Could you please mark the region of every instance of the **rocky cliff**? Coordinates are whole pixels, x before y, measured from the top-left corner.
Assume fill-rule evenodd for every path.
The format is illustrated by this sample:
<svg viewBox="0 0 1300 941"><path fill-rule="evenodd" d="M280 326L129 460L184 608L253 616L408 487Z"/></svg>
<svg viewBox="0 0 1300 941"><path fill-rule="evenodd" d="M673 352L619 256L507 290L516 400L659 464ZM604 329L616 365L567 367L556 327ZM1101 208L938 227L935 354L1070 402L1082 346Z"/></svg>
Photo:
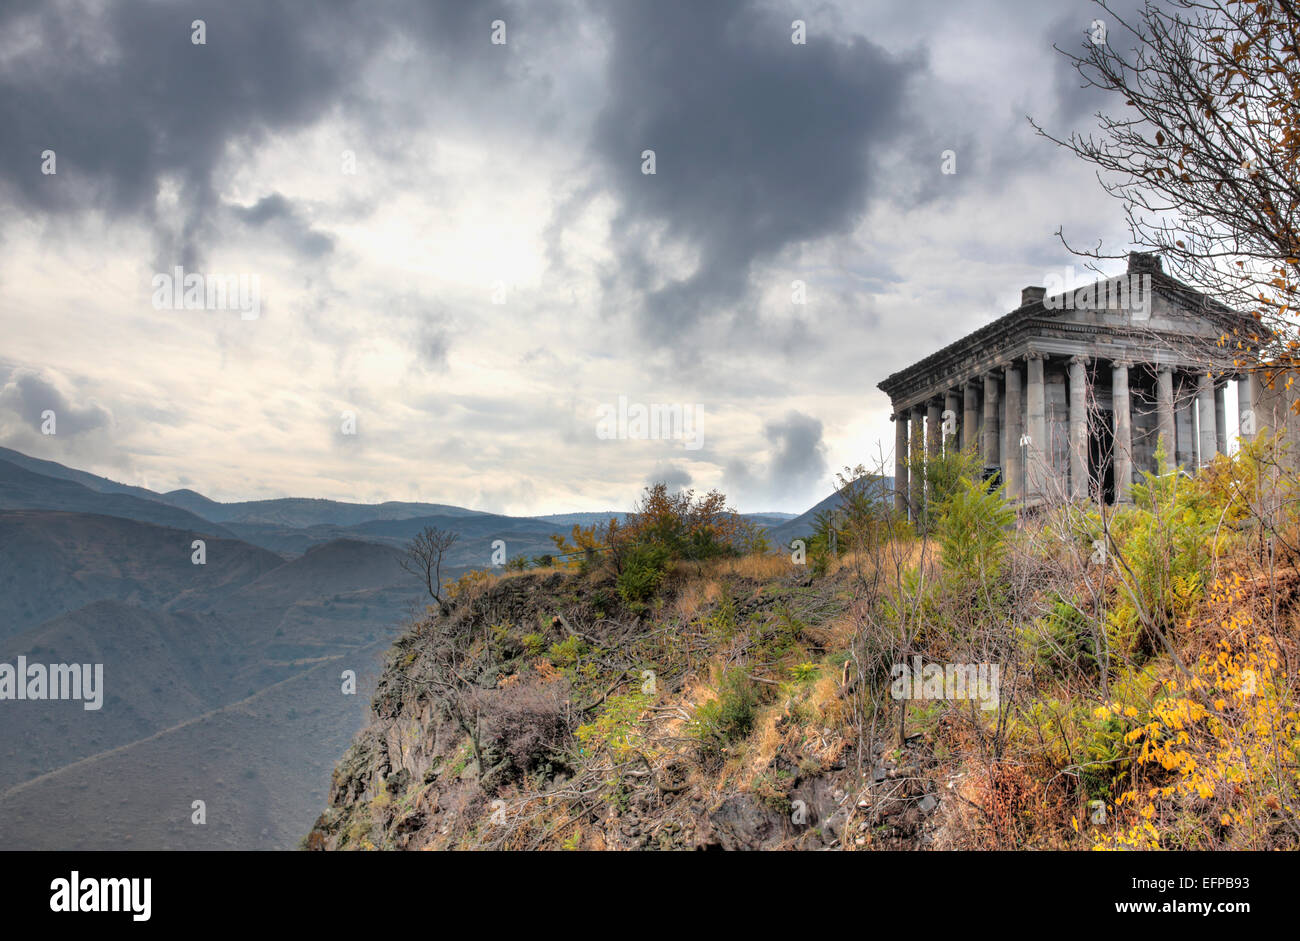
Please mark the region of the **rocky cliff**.
<svg viewBox="0 0 1300 941"><path fill-rule="evenodd" d="M676 569L649 606L624 604L611 581L574 572L535 573L491 580L459 595L448 616L426 616L393 646L374 698L372 719L334 771L327 809L302 843L307 849L734 849L926 846L933 840L941 813L925 734L889 748L863 734L861 692L851 677L852 594L847 576L814 580L782 559Z"/></svg>

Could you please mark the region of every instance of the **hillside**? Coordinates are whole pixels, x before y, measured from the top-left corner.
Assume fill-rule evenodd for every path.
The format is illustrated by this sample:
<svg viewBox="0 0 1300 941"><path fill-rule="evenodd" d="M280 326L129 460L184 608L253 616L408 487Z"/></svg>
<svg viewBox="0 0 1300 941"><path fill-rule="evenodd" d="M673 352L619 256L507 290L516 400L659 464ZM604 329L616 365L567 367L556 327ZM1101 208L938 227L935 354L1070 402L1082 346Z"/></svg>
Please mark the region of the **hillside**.
<svg viewBox="0 0 1300 941"><path fill-rule="evenodd" d="M36 509L0 510L0 663L91 663L103 667L102 708L87 712L80 701L5 702L0 732L0 843L29 848L114 847L128 833L141 849L172 844L156 809L177 798L172 786L202 789L204 781L231 781L217 788L226 822L244 822L210 834L212 848L284 847L296 840L319 804L314 785L364 719L365 696L341 695L338 672L347 667L364 679L381 651L422 603L420 585L397 565L398 549L366 541L340 538L313 546L292 561L237 539L158 525L114 513L192 521L209 530L221 529L175 508L126 494L93 490L71 480L40 476L11 464L5 493L13 500L16 480L40 503L83 506L102 512L70 512ZM194 538L205 540L206 564L192 563Z"/></svg>
<svg viewBox="0 0 1300 941"><path fill-rule="evenodd" d="M117 517L185 530L209 536L233 536L230 531L215 523L178 508L130 494L94 490L74 481L40 474L0 459L0 510L24 509L90 513Z"/></svg>
<svg viewBox="0 0 1300 941"><path fill-rule="evenodd" d="M200 609L285 563L273 553L241 542L106 515L28 510L0 511L0 640L97 600L113 599L145 608L179 607ZM191 541L201 536L206 542L207 564L193 565Z"/></svg>
<svg viewBox="0 0 1300 941"><path fill-rule="evenodd" d="M831 512L839 508L844 501L840 492L837 490L805 512L785 521L776 521L769 525L769 536L774 546L788 546L793 539L809 537L815 530L818 516L825 512ZM871 486L881 499L887 499L893 487L893 477L881 477L872 481Z"/></svg>
<svg viewBox="0 0 1300 941"><path fill-rule="evenodd" d="M188 850L278 850L292 847L319 811L332 762L363 723L362 704L372 687L376 658L386 641L328 658L235 702L195 715L116 748L105 748L36 779L0 792L0 845L45 850L183 849ZM339 674L344 667L358 670L359 688L356 696L340 695ZM202 826L192 822L192 801L204 800L208 819Z"/></svg>
<svg viewBox="0 0 1300 941"><path fill-rule="evenodd" d="M156 500L159 495L147 488L120 483L91 473L71 468L56 462L31 457L13 449L0 447L0 462L9 463L39 476L73 482L97 492L106 493L127 494L143 499Z"/></svg>
<svg viewBox="0 0 1300 941"><path fill-rule="evenodd" d="M12 663L19 653L31 662L102 663L104 671L104 700L100 710L84 711L81 701L52 701L35 708L9 708L0 730L0 791L95 753L122 746L217 706L229 698L230 675L246 661L248 653L239 647L223 622L214 616L146 610L115 600L101 600L55 618L28 632L0 641L0 662Z"/></svg>
<svg viewBox="0 0 1300 941"><path fill-rule="evenodd" d="M1195 478L1146 475L1129 505L1105 511L1067 502L1018 516L998 492L964 474L933 472L934 525L917 530L879 500L851 511L837 556L811 545L807 566L782 555L730 554L697 525L697 511L659 498L652 512L629 519L610 555L567 570L482 577L463 583L448 614L426 613L390 650L371 707L371 720L335 768L326 809L302 843L308 849L1296 849L1300 784L1293 767L1300 745L1300 560L1295 516L1270 516L1254 450L1218 461Z"/></svg>

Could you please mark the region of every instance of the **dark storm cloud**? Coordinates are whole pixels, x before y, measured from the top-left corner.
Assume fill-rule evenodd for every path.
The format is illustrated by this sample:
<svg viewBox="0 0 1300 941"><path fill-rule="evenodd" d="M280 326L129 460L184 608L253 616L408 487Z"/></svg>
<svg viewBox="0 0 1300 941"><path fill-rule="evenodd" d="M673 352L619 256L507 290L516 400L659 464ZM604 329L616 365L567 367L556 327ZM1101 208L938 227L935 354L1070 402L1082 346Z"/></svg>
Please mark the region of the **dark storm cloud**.
<svg viewBox="0 0 1300 941"><path fill-rule="evenodd" d="M804 493L827 473L826 448L823 438L823 424L818 418L790 409L783 418L765 423L763 431L770 453L766 466L755 469L735 458L725 466L728 490L735 490L748 505L771 501L788 501L791 495Z"/></svg>
<svg viewBox="0 0 1300 941"><path fill-rule="evenodd" d="M1087 85L1071 61L1070 56L1085 57L1095 34L1124 55L1134 43L1133 36L1125 26L1138 27L1144 0L1113 0L1104 7L1096 3L1075 3L1053 20L1045 33L1043 46L1054 46L1052 65L1052 84L1056 99L1056 120L1069 128L1094 123L1086 120L1100 111L1116 111L1122 100L1116 101L1116 93ZM1091 24L1099 20L1104 31L1095 33Z"/></svg>
<svg viewBox="0 0 1300 941"><path fill-rule="evenodd" d="M670 492L677 492L691 486L693 478L689 472L669 462L660 462L654 469L645 482L647 486L657 483L664 483Z"/></svg>
<svg viewBox="0 0 1300 941"><path fill-rule="evenodd" d="M250 226L272 230L287 244L293 247L299 254L309 257L318 257L333 251L334 239L325 233L312 229L299 210L281 194L273 193L247 208L239 207L234 208L235 214Z"/></svg>
<svg viewBox="0 0 1300 941"><path fill-rule="evenodd" d="M909 77L923 65L918 57L897 59L863 37L828 37L810 20L806 45L792 45L790 21L743 0L700 3L675 0L653 4L614 4L607 12L612 43L608 61L609 95L595 127L594 147L621 205L613 227L620 275L607 288L625 287L645 296L645 332L659 338L677 332L717 304L730 308L746 295L751 265L795 243L850 230L873 192L872 153L898 135L908 119L900 105ZM649 239L657 227L698 254L699 267L687 277L656 287L660 271ZM641 153L655 150L657 174L643 175Z"/></svg>
<svg viewBox="0 0 1300 941"><path fill-rule="evenodd" d="M0 179L12 200L44 212L102 209L112 214L154 218L154 200L163 179L175 179L180 187L179 219L153 220L180 234L172 256L192 265L217 200L212 175L230 145L254 145L270 132L291 129L316 120L337 96L374 38L374 30L344 30L345 20L362 12L357 3L263 3L258 0L229 0L220 4L116 3L100 8L70 4L19 4L0 14L0 32L25 37L9 46L18 51L0 62ZM57 152L58 174L49 178L39 173L38 155L47 148ZM191 22L205 20L206 45L191 43Z"/></svg>
<svg viewBox="0 0 1300 941"><path fill-rule="evenodd" d="M816 418L791 410L783 419L767 423L763 431L773 451L769 469L770 480L775 487L802 486L825 472L826 464L822 422Z"/></svg>
<svg viewBox="0 0 1300 941"><path fill-rule="evenodd" d="M44 411L51 411L55 414L56 434L71 436L111 426L113 417L108 410L94 401L77 404L68 399L52 381L32 370L19 368L12 371L4 385L0 387L0 411L9 412L19 424L38 432L42 429Z"/></svg>
<svg viewBox="0 0 1300 941"><path fill-rule="evenodd" d="M337 105L360 105L359 78L387 41L397 37L420 46L418 61L436 60L483 95L492 75L510 76L514 61L489 43L489 27L496 15L529 22L510 2L493 11L471 0L374 4L353 0L265 2L261 0L227 0L214 4L142 2L100 4L46 3L35 0L0 7L0 35L6 38L0 56L0 201L43 213L101 210L155 223L161 258L193 266L216 225L219 202L213 175L223 160L251 150L270 135L291 132L328 116ZM326 252L326 236L285 225L281 230L291 247L312 256ZM419 99L388 102L381 108L358 108L418 124L428 119ZM155 199L164 180L176 181L181 199L174 218L158 219ZM533 12L534 33L549 33L561 19L555 2ZM57 174L41 174L41 154L48 149L57 154ZM192 21L205 21L206 45L192 44ZM273 216L279 197L272 195L257 210ZM528 47L527 39L516 35L514 45Z"/></svg>

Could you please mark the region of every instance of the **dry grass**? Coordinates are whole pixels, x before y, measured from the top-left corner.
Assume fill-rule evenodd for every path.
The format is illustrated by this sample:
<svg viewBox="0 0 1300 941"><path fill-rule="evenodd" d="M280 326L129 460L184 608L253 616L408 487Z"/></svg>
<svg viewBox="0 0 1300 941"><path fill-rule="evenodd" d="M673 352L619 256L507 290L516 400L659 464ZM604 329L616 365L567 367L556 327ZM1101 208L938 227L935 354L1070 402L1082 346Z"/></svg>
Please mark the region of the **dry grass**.
<svg viewBox="0 0 1300 941"><path fill-rule="evenodd" d="M848 650L861 624L861 616L851 609L840 616L819 623L815 622L805 625L802 630L802 635L821 649L831 651Z"/></svg>
<svg viewBox="0 0 1300 941"><path fill-rule="evenodd" d="M697 618L701 610L716 603L723 595L722 586L713 578L696 578L686 583L673 603L672 612L682 623L689 623Z"/></svg>
<svg viewBox="0 0 1300 941"><path fill-rule="evenodd" d="M574 569L562 566L548 566L550 567L530 568L520 571L506 571L499 574L493 574L493 578L500 580L529 576L546 576L557 573L571 573Z"/></svg>
<svg viewBox="0 0 1300 941"><path fill-rule="evenodd" d="M757 553L737 558L719 559L709 564L709 574L717 576L732 576L761 581L790 576L803 568L794 564L787 554L763 554Z"/></svg>
<svg viewBox="0 0 1300 941"><path fill-rule="evenodd" d="M865 574L872 574L876 564L884 565L887 575L898 565L905 569L915 568L924 560L927 565L936 564L941 560L941 549L934 541L910 538L901 542L892 542L870 554L847 552L832 560L828 568L828 574L834 574L847 569L851 571L861 570Z"/></svg>
<svg viewBox="0 0 1300 941"><path fill-rule="evenodd" d="M841 695L839 677L828 675L815 680L807 700L807 704L825 727L842 730L847 728L849 717L845 702Z"/></svg>

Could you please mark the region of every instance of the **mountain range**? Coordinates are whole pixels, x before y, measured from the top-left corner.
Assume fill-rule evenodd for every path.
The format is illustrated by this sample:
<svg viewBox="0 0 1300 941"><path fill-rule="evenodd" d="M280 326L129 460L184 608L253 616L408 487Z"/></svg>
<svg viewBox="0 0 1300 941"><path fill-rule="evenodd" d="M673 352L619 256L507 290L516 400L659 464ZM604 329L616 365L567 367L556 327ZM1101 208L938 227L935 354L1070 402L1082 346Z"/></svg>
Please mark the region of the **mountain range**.
<svg viewBox="0 0 1300 941"><path fill-rule="evenodd" d="M398 565L404 545L426 525L458 533L442 575L448 577L491 565L494 540L504 540L508 556L534 557L553 551L552 535L627 514L618 511L514 517L444 504L393 502L370 505L302 497L222 503L189 489L158 493L0 447L0 663L102 663L105 688L102 709L88 712L79 701L0 701L0 845L18 848L282 848L295 845L320 808L334 763L364 721L379 657L428 600L421 585ZM782 512L747 515L782 541L812 530L813 511L797 517Z"/></svg>

